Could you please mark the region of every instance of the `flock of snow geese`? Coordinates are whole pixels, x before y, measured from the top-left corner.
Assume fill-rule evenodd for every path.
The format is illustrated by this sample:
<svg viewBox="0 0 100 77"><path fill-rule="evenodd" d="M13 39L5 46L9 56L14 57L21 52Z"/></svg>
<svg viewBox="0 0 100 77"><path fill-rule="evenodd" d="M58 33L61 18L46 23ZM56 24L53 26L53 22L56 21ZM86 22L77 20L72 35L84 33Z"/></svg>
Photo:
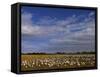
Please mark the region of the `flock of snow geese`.
<svg viewBox="0 0 100 77"><path fill-rule="evenodd" d="M93 55L79 55L73 56L69 55L71 56L53 56L49 57L51 56L46 57L48 56L44 57L35 58L31 56L30 55L30 60L29 58L27 59L22 60L21 65L21 67L27 70L28 69L36 70L43 69L50 69L65 68L71 68L86 67L93 67L95 64L95 56Z"/></svg>

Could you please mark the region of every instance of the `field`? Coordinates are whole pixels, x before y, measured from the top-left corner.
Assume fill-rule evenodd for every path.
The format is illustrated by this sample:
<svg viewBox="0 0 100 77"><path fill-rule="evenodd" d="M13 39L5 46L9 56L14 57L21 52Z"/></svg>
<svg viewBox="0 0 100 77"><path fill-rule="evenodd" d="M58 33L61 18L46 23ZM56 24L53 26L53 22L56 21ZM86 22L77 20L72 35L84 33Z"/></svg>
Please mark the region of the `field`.
<svg viewBox="0 0 100 77"><path fill-rule="evenodd" d="M41 70L46 69L61 69L74 68L89 67L94 67L95 65L95 54L75 54L71 55L73 54L68 55L64 54L51 54L53 55L49 54L41 54L43 55L38 54L26 55L28 54L24 55L26 54L22 55L21 56L21 71L35 70L39 70L43 69Z"/></svg>

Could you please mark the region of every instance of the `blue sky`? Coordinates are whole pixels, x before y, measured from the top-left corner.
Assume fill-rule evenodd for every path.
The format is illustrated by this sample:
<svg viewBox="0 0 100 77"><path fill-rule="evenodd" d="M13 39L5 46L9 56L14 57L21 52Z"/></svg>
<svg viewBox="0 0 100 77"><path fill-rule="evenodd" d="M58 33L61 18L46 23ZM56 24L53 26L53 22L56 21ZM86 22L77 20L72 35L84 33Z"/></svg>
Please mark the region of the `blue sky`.
<svg viewBox="0 0 100 77"><path fill-rule="evenodd" d="M22 24L21 22L22 40L22 53L42 52L52 53L59 52L66 52L89 51L94 51L95 49L95 12L94 10L90 10L74 9L67 9L51 8L37 7L33 7L23 6L21 9L21 18Z"/></svg>

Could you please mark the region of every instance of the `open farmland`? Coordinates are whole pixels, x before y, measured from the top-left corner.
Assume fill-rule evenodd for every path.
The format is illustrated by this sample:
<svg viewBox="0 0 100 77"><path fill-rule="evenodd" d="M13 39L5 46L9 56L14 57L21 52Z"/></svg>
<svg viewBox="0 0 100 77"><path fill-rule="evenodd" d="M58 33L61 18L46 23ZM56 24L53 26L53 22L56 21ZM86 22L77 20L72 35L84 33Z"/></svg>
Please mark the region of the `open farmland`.
<svg viewBox="0 0 100 77"><path fill-rule="evenodd" d="M62 69L66 68L64 69L70 68L74 68L89 67L94 67L95 65L95 54L75 54L71 55L61 54L47 54L43 55L42 53L42 55L38 54L26 55L28 54L24 55L26 54L22 55L21 56L21 71L35 70L48 69Z"/></svg>

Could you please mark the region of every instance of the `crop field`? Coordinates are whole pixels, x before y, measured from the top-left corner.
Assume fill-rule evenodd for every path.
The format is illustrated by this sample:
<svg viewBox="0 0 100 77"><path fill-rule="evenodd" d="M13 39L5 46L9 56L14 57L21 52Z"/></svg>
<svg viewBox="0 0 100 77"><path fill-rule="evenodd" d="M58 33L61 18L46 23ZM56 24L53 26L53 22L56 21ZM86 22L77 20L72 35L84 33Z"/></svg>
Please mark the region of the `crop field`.
<svg viewBox="0 0 100 77"><path fill-rule="evenodd" d="M46 69L61 69L74 68L89 67L94 67L95 65L95 54L75 54L71 55L61 54L51 54L53 55L47 54L45 55L41 54L43 55L38 54L26 55L28 54L24 55L26 54L22 55L21 56L21 71L35 70L39 70L43 69L41 70Z"/></svg>

